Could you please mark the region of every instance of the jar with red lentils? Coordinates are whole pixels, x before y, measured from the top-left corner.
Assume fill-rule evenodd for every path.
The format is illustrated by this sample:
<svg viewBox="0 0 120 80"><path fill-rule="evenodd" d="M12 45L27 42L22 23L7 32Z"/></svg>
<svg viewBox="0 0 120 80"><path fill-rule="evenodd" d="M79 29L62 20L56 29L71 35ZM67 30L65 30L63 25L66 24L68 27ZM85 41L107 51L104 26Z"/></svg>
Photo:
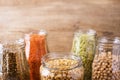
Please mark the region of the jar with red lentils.
<svg viewBox="0 0 120 80"><path fill-rule="evenodd" d="M96 54L94 59L92 69L93 67L92 74L92 80L120 80L120 39L119 37L111 38L105 37L103 37L99 39L98 42Z"/></svg>
<svg viewBox="0 0 120 80"><path fill-rule="evenodd" d="M84 70L82 64L82 63L79 57L73 56L75 55L62 53L61 54L55 53L48 53L50 54L46 54L42 59L42 64L40 68L41 80L83 80Z"/></svg>

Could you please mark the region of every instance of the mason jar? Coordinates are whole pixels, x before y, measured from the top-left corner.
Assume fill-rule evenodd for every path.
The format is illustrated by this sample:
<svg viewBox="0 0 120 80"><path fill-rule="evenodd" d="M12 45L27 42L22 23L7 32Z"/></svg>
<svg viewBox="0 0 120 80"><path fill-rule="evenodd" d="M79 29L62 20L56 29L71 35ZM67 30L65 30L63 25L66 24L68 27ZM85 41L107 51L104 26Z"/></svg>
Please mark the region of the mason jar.
<svg viewBox="0 0 120 80"><path fill-rule="evenodd" d="M96 54L93 62L93 66L91 67L93 67L92 76L92 80L120 80L120 38L118 37L113 38L105 37L101 37L100 39L99 37L97 48Z"/></svg>
<svg viewBox="0 0 120 80"><path fill-rule="evenodd" d="M2 42L3 47L2 50L3 48L2 57L2 74L3 74L2 76L3 80L30 80L29 72L29 68L27 62L27 60L25 54L25 50L24 39L20 38L22 39L17 40L13 41L15 40L10 40L3 43Z"/></svg>
<svg viewBox="0 0 120 80"><path fill-rule="evenodd" d="M81 59L83 63L84 71L84 80L92 80L92 65L94 57L96 45L96 31L91 29L82 29L80 30L76 32L75 31L72 47L72 51L75 56L79 56Z"/></svg>
<svg viewBox="0 0 120 80"><path fill-rule="evenodd" d="M79 57L77 57L71 54L61 53L62 54L56 53L48 53L50 54L46 54L42 59L42 64L40 68L41 80L83 80L84 70L83 65L82 67L82 63Z"/></svg>

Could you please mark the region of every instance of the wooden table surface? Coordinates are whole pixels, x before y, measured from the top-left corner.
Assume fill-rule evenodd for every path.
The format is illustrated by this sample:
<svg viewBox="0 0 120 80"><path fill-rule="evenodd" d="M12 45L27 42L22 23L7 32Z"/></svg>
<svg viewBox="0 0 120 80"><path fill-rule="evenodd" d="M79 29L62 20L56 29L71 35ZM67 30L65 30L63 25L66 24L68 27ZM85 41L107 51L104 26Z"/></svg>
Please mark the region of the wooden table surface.
<svg viewBox="0 0 120 80"><path fill-rule="evenodd" d="M120 0L0 0L0 40L9 40L9 38L7 35L9 32L13 33L15 34L11 36L15 36L20 37L20 33L21 35L34 31L39 31L40 29L44 29L48 32L48 36L47 37L49 49L51 52L58 51L63 52L61 51L67 52L71 50L72 43L73 37L73 33L80 28L91 28L96 30L98 34L98 36L109 35L120 36Z"/></svg>

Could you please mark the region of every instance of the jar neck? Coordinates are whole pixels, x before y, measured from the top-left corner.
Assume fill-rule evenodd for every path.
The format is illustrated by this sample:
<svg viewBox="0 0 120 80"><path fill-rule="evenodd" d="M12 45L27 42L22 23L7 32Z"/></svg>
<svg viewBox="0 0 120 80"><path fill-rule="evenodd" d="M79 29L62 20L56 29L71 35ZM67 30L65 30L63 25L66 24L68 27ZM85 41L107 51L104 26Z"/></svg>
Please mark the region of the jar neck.
<svg viewBox="0 0 120 80"><path fill-rule="evenodd" d="M23 49L24 49L24 39L20 38L20 39L13 41L9 41L8 43L8 41L3 43L2 45L3 49L3 50L11 52L16 52L17 54L18 50Z"/></svg>
<svg viewBox="0 0 120 80"><path fill-rule="evenodd" d="M112 51L120 48L120 38L116 37L114 38L102 37L103 38L99 38L98 42L98 46L97 46L99 51L102 52L114 52Z"/></svg>
<svg viewBox="0 0 120 80"><path fill-rule="evenodd" d="M42 59L42 65L47 68L54 70L70 70L74 68L80 67L82 64L82 63L79 57L74 56L70 54L66 54L60 53L62 54L54 53L49 53L45 55Z"/></svg>
<svg viewBox="0 0 120 80"><path fill-rule="evenodd" d="M114 38L108 37L102 37L98 39L98 43L105 44L119 44L120 46L120 37L112 37Z"/></svg>
<svg viewBox="0 0 120 80"><path fill-rule="evenodd" d="M76 36L83 35L84 34L89 35L96 36L96 31L92 29L81 29L77 31L73 34Z"/></svg>

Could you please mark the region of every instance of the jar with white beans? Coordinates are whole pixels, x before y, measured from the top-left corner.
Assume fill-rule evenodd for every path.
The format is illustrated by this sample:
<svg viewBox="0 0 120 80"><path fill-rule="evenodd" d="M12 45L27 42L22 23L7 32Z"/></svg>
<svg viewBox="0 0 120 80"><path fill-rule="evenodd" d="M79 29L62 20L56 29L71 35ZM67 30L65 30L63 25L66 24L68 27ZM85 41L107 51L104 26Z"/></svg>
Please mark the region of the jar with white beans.
<svg viewBox="0 0 120 80"><path fill-rule="evenodd" d="M53 53L50 53L46 55L42 58L42 64L40 68L41 78L41 80L83 80L84 69L83 68L82 63L79 57L74 56L70 54L62 54L64 53L60 54L56 53L57 54Z"/></svg>

